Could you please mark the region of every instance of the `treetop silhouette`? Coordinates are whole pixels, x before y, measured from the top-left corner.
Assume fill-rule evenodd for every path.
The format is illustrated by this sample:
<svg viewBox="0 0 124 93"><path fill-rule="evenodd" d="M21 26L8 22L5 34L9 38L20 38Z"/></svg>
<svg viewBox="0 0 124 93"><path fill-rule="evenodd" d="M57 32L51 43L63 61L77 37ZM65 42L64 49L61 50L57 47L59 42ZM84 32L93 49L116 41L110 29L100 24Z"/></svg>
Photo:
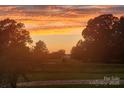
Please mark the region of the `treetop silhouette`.
<svg viewBox="0 0 124 93"><path fill-rule="evenodd" d="M111 14L104 14L89 20L87 23L87 24L86 28L82 31L82 35L84 39L84 41L82 41L78 42L76 46L72 48L72 57L75 58L83 60L90 60L90 62L94 61L105 62L109 63L110 62L114 62L115 60L121 63L123 62L124 48L124 17L119 17L121 18L116 17Z"/></svg>

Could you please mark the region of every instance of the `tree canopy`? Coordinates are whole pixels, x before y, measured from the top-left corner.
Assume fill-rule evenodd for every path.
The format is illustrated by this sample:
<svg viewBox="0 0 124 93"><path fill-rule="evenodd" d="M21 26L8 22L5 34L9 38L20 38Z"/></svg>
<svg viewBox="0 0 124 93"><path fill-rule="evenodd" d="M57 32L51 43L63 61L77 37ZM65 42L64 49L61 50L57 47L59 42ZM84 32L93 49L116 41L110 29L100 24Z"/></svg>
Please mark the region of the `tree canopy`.
<svg viewBox="0 0 124 93"><path fill-rule="evenodd" d="M7 81L10 81L11 85L13 85L13 87L15 87L15 83L19 74L25 73L28 69L29 65L29 53L30 55L29 51L29 49L30 51L29 46L32 42L32 40L30 36L29 31L26 30L24 24L22 23L16 22L15 20L11 19L5 19L0 21L0 74L5 74L9 76L6 78L10 79Z"/></svg>
<svg viewBox="0 0 124 93"><path fill-rule="evenodd" d="M86 28L82 31L82 35L84 39L84 41L80 41L80 43L78 42L76 46L72 48L72 57L75 58L87 61L89 60L90 62L94 61L109 62L116 62L114 61L122 62L124 53L124 26L124 17L119 17L121 18L116 17L111 14L106 14L93 18L95 19L90 19L87 23L87 24ZM77 52L78 51L80 52Z"/></svg>

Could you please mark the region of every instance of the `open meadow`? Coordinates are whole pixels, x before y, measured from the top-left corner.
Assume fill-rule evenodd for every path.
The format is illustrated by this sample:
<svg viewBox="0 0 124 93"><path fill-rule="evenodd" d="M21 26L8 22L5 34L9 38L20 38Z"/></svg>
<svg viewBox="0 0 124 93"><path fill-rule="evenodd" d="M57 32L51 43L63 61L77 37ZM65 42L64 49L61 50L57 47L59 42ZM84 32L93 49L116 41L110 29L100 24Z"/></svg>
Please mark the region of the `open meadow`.
<svg viewBox="0 0 124 93"><path fill-rule="evenodd" d="M57 60L53 62L49 62L43 63L36 69L32 72L28 73L27 76L30 82L34 81L38 82L39 81L43 81L48 82L59 80L60 82L60 86L59 83L53 85L53 87L70 87L71 84L73 88L74 87L106 87L122 87L124 83L120 82L120 85L116 86L106 86L98 85L100 86L93 85L89 85L84 83L86 85L83 85L83 83L84 81L91 80L104 80L105 77L117 77L121 80L123 81L124 79L124 64L111 64L93 63L86 63L78 61L72 60L71 59L64 62L60 61L62 60ZM68 81L68 80L72 80L73 83L74 81L73 80L84 80L80 85L80 81L79 81L75 84L76 83L72 84L68 83L68 82L63 84L61 83ZM43 86L39 86L36 84L37 86L31 86L34 87L52 87L52 84L47 84ZM24 82L23 78L20 77L19 81L17 82ZM40 82L42 83L44 82ZM67 81L64 81L65 80Z"/></svg>

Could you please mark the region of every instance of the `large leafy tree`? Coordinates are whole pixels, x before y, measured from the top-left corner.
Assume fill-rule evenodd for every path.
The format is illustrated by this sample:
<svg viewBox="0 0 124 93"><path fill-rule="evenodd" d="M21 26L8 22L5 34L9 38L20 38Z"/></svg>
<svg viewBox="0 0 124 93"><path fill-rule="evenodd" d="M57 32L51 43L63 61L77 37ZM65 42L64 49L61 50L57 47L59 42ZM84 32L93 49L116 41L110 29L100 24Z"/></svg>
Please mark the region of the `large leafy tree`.
<svg viewBox="0 0 124 93"><path fill-rule="evenodd" d="M124 32L124 28L123 30L124 23L124 19L122 16L119 20L119 18L114 16L111 14L104 14L89 20L85 29L83 30L82 35L85 40L82 42L81 47L77 47L77 46L72 49L73 52L76 51L76 47L79 51L80 48L81 55L78 53L83 60L84 56L87 60L94 61L113 62L118 60L118 61L122 62L123 58L122 57L124 53L124 46L123 41L124 43L124 36L123 38ZM73 55L75 55L74 53Z"/></svg>
<svg viewBox="0 0 124 93"><path fill-rule="evenodd" d="M16 83L19 73L25 72L28 67L28 66L26 62L29 62L27 61L29 57L29 47L32 42L31 38L28 31L26 30L24 25L23 23L19 23L12 19L5 19L0 21L0 63L1 61L0 66L0 70L1 68L0 72L1 74L4 73L9 76L6 78L8 78L12 86L12 87L16 87ZM27 67L25 67L26 65Z"/></svg>

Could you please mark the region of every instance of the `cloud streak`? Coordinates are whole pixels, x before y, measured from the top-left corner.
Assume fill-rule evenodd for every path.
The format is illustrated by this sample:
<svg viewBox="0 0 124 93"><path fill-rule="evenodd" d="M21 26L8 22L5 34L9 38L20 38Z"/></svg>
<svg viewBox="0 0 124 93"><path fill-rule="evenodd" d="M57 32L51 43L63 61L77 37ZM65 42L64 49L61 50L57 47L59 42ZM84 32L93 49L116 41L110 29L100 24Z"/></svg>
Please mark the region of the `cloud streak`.
<svg viewBox="0 0 124 93"><path fill-rule="evenodd" d="M53 29L70 28L84 27L89 19L101 14L112 13L116 15L122 15L124 10L124 6L104 6L106 5L98 6L100 5L94 6L96 5L92 6L87 5L81 6L83 5L76 6L78 5L73 6L73 5L68 6L64 5L57 6L53 5L48 5L34 6L26 5L28 6L22 5L18 6L0 6L0 17L1 19L8 18L12 18L18 21L25 23L27 29L31 30L32 31L36 30L38 31L51 30L52 32L52 28Z"/></svg>

